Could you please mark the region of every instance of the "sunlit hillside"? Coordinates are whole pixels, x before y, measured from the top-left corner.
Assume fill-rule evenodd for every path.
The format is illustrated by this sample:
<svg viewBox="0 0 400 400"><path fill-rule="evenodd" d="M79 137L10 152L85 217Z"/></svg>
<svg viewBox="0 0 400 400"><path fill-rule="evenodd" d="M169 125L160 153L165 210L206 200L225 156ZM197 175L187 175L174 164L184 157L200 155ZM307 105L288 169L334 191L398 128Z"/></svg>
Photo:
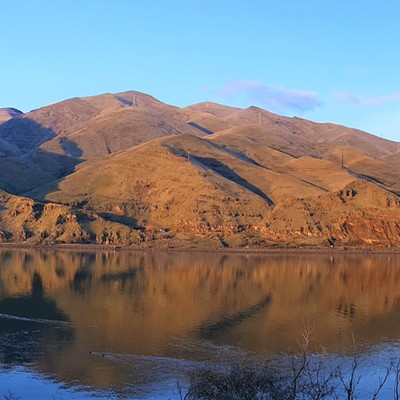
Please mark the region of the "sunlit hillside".
<svg viewBox="0 0 400 400"><path fill-rule="evenodd" d="M0 217L1 239L5 242L52 243L90 243L148 247L260 247L301 245L320 246L365 245L370 246L396 246L400 244L399 210L400 176L398 172L400 144L364 132L338 125L316 123L299 118L287 118L256 107L241 109L206 102L182 108L167 105L146 94L131 92L73 99L47 106L26 114L8 113L6 121L0 124L0 166L2 170L0 187L4 192Z"/></svg>

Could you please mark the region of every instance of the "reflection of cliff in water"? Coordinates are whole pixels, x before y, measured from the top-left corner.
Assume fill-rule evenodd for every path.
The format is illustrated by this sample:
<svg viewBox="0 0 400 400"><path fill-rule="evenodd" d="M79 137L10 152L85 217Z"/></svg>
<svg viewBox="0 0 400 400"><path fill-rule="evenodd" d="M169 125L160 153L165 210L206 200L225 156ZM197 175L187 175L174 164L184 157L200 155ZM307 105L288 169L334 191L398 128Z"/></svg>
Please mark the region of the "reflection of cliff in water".
<svg viewBox="0 0 400 400"><path fill-rule="evenodd" d="M35 271L32 278L31 293L18 297L10 297L0 300L0 352L2 356L2 362L7 365L12 365L31 362L35 359L35 355L46 345L48 341L59 342L67 342L73 340L73 332L69 326L57 324L68 320L65 314L59 310L55 301L45 295L40 275Z"/></svg>
<svg viewBox="0 0 400 400"><path fill-rule="evenodd" d="M201 325L197 331L197 335L201 338L208 339L215 339L219 337L223 337L229 335L234 328L240 325L247 320L251 318L265 310L270 304L272 300L271 294L267 294L256 303L246 308L231 315L221 317L221 318L215 321L205 323Z"/></svg>
<svg viewBox="0 0 400 400"><path fill-rule="evenodd" d="M32 279L31 293L27 295L19 297L3 298L5 299L0 300L0 314L2 314L30 319L36 319L60 321L67 321L68 319L66 315L58 309L56 302L52 299L46 296L43 289L43 285L40 273L34 272Z"/></svg>
<svg viewBox="0 0 400 400"><path fill-rule="evenodd" d="M238 346L256 352L282 352L293 346L305 318L315 319L315 345L322 344L329 350L350 346L352 332L359 343L375 344L383 337L398 339L400 332L400 256L283 256L194 254L104 253L25 251L4 251L0 273L0 313L11 297L19 300L33 296L32 283L36 272L41 278L42 303L44 308L39 315L52 314L51 320L67 314L75 332L70 341L59 341L55 336L48 339L49 352L44 351L38 362L42 371L54 373L66 380L77 380L100 388L139 378L132 376L132 364L124 364L91 354L109 353L188 357L197 357L194 349L176 348L176 341L201 339L215 344Z"/></svg>

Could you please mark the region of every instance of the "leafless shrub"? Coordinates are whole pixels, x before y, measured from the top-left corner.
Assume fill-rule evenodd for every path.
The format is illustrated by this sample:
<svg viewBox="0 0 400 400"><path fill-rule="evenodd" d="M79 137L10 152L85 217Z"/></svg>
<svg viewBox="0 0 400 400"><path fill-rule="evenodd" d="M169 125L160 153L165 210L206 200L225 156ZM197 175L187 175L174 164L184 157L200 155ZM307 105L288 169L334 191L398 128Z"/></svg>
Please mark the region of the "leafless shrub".
<svg viewBox="0 0 400 400"><path fill-rule="evenodd" d="M216 399L221 400L251 400L255 399L260 400L279 400L288 398L288 389L285 387L284 382L274 370L268 365L261 365L249 364L245 366L234 367L226 371L217 371L209 369L203 369L194 373L189 376L190 386L184 399L193 400L197 399L208 400Z"/></svg>
<svg viewBox="0 0 400 400"><path fill-rule="evenodd" d="M394 383L394 400L399 400L399 396L400 376L400 359L395 359L397 360L393 360L394 376L395 376Z"/></svg>
<svg viewBox="0 0 400 400"><path fill-rule="evenodd" d="M314 325L308 322L300 333L298 343L298 350L291 355L289 362L278 363L274 361L266 362L262 365L255 363L243 364L226 370L204 369L195 371L189 374L189 387L185 395L180 387L180 400L341 400L345 399L350 400L361 398L358 389L361 378L360 365L362 358L356 347L355 341L353 337L353 350L350 361L350 366L339 365L330 358L313 355L311 347ZM394 376L393 399L400 400L399 392L400 382L400 359L393 359L379 378L375 387L369 396L368 400L377 400L383 389L387 385L390 375ZM362 398L366 400L365 393Z"/></svg>
<svg viewBox="0 0 400 400"><path fill-rule="evenodd" d="M352 334L353 348L352 361L351 366L349 374L341 368L338 369L338 376L346 395L347 400L354 400L355 398L356 389L361 380L361 376L358 372L360 361L360 355L357 351L354 337Z"/></svg>
<svg viewBox="0 0 400 400"><path fill-rule="evenodd" d="M9 392L4 395L4 400L20 400L20 397L17 396L13 393L9 391L7 391Z"/></svg>

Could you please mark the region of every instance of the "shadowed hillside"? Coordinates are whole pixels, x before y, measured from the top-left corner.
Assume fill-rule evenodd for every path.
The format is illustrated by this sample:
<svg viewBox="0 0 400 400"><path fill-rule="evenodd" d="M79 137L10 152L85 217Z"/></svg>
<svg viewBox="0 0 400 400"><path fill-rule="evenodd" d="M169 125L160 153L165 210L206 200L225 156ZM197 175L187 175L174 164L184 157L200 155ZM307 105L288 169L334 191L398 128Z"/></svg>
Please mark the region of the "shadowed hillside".
<svg viewBox="0 0 400 400"><path fill-rule="evenodd" d="M52 242L74 242L133 245L143 247L242 247L288 245L332 246L341 245L396 246L400 243L400 211L399 144L354 129L332 124L321 124L298 118L287 118L253 106L243 110L211 103L202 103L181 109L163 103L150 96L133 91L64 101L12 118L0 125L0 164L3 172L0 178L0 188L15 195L4 194L0 217L3 241Z"/></svg>

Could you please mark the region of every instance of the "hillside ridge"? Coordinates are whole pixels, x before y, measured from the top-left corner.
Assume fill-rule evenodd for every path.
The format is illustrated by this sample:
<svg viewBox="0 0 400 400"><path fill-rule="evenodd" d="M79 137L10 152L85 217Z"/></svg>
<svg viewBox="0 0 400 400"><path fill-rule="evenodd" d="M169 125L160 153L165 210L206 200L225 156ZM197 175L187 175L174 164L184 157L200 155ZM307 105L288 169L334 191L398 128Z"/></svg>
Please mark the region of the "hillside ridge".
<svg viewBox="0 0 400 400"><path fill-rule="evenodd" d="M72 243L129 246L137 248L261 248L295 246L328 247L337 246L400 247L400 172L400 144L351 128L331 123L316 123L302 118L281 116L255 106L243 109L207 102L180 108L164 103L149 95L134 91L120 93L75 98L52 104L24 114L10 108L0 110L0 117L7 114L11 117L0 123L0 242L37 244Z"/></svg>

